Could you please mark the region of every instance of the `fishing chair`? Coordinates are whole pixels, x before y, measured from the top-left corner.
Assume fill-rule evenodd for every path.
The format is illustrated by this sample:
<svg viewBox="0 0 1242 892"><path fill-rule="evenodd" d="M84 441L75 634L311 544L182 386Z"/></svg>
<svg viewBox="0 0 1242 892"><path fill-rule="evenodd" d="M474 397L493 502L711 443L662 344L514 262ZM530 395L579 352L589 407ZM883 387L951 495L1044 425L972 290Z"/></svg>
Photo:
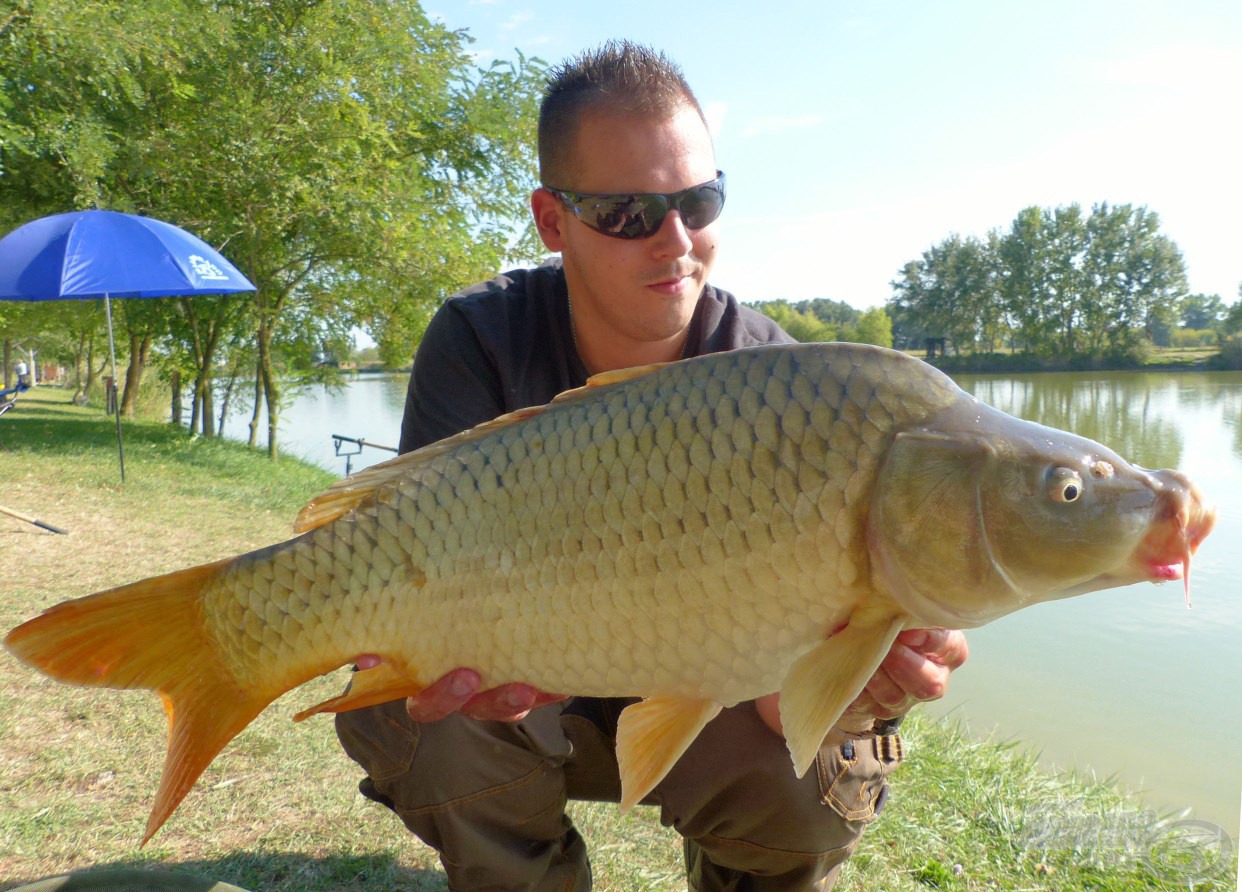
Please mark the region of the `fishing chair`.
<svg viewBox="0 0 1242 892"><path fill-rule="evenodd" d="M0 390L0 416L2 416L15 405L18 394L28 390L30 385L20 380L15 387L4 390Z"/></svg>

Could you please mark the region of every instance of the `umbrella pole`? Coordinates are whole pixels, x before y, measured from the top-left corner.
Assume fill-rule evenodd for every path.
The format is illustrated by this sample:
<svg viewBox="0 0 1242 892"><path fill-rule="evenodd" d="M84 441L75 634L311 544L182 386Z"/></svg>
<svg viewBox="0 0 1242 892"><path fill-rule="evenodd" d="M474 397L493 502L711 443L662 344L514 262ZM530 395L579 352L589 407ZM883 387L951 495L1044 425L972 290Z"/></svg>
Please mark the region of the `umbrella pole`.
<svg viewBox="0 0 1242 892"><path fill-rule="evenodd" d="M118 383L113 328L109 296L105 292L104 297L105 312L107 323L112 379L112 386L116 391ZM119 400L119 394L114 406L115 414L121 482L123 486L125 480L125 476L122 433Z"/></svg>

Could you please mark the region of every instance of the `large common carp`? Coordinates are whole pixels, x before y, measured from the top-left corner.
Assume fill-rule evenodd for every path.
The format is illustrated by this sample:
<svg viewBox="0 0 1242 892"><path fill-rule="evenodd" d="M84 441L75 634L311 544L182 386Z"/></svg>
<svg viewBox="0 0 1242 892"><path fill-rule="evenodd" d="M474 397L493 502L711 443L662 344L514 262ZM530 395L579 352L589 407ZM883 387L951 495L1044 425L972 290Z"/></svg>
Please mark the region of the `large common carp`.
<svg viewBox="0 0 1242 892"><path fill-rule="evenodd" d="M356 474L314 499L297 518L298 537L254 552L62 603L9 633L4 643L22 660L65 682L159 691L170 717L170 745L146 840L158 830L215 755L274 699L295 686L371 653L383 658L378 667L359 672L348 692L297 715L349 709L410 695L456 666L475 667L486 686L514 680L569 695L646 697L621 713L617 742L625 809L649 792L719 708L780 690L780 716L797 773L805 773L822 741L905 627L972 628L1027 605L1113 586L1183 577L1215 514L1179 471L1142 471L1097 443L1006 415L969 396L933 367L897 352L854 344L761 347L598 376L545 407L524 410Z"/></svg>

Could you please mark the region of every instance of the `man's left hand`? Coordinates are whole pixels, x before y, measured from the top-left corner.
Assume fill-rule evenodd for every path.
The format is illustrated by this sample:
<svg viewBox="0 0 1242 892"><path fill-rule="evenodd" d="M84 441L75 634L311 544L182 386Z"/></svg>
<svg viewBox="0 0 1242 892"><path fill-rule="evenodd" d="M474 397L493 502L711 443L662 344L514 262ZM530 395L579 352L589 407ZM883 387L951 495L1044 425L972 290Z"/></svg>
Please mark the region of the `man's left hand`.
<svg viewBox="0 0 1242 892"><path fill-rule="evenodd" d="M951 673L961 666L968 658L968 647L965 635L959 630L930 629L909 629L900 633L876 672L839 721L839 727L850 729L871 724L870 720L886 720L905 715L916 703L938 699L946 692ZM771 694L756 700L756 707L766 724L779 734L781 730L779 714L779 694Z"/></svg>

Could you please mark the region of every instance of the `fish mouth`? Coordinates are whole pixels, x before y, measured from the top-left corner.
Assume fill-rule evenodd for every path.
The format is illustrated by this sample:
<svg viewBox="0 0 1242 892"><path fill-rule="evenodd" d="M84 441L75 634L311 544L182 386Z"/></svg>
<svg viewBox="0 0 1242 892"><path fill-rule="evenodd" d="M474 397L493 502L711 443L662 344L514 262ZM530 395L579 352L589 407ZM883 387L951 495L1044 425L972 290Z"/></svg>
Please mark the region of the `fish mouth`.
<svg viewBox="0 0 1242 892"><path fill-rule="evenodd" d="M1144 582L1159 583L1183 579L1186 605L1190 607L1190 583L1192 558L1215 525L1217 509L1204 501L1199 491L1184 475L1174 471L1161 471L1152 475L1158 498L1150 524L1127 561L1115 571L1101 574L1057 593L1056 598L1069 597L1109 588Z"/></svg>
<svg viewBox="0 0 1242 892"><path fill-rule="evenodd" d="M1186 605L1190 606L1190 577L1192 557L1215 526L1216 518L1216 506L1206 503L1198 489L1185 476L1175 472L1161 472L1163 484L1160 501L1152 524L1136 550L1135 561L1145 580L1156 582L1183 579Z"/></svg>

